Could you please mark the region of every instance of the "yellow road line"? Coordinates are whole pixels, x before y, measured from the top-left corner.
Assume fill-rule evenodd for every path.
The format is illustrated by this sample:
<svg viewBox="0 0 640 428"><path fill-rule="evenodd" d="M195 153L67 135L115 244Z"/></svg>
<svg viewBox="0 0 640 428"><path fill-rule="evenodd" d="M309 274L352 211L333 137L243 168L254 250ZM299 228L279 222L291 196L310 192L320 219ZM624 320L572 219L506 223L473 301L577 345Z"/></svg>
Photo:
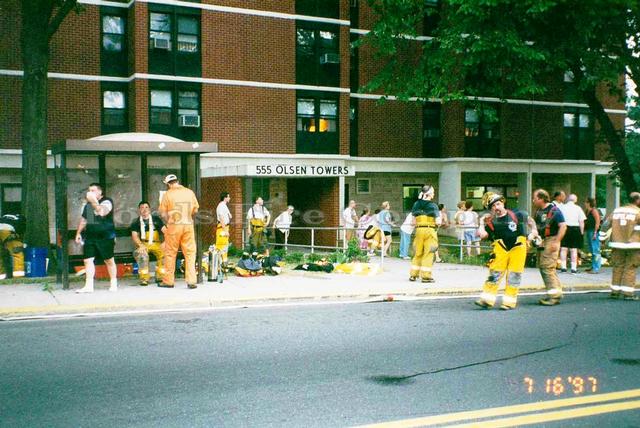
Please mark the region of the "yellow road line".
<svg viewBox="0 0 640 428"><path fill-rule="evenodd" d="M548 422L592 416L608 413L640 409L640 399L633 401L628 401L576 408L557 411L506 418L487 421L454 425L448 427L470 427L493 428L509 427L536 424L544 422Z"/></svg>
<svg viewBox="0 0 640 428"><path fill-rule="evenodd" d="M629 390L610 393L563 399L546 401L494 408L460 412L410 419L367 425L360 428L400 428L419 427L485 418L512 415L521 413L553 409L572 406L597 403L616 400L634 398L640 397L640 389Z"/></svg>

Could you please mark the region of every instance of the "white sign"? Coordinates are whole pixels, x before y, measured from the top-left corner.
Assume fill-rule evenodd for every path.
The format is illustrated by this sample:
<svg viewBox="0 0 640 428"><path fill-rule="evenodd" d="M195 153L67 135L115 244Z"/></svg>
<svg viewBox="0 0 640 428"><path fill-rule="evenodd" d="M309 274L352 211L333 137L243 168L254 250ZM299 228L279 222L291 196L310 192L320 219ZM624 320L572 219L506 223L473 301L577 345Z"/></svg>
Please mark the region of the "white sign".
<svg viewBox="0 0 640 428"><path fill-rule="evenodd" d="M356 175L354 166L335 165L324 165L318 164L310 165L262 164L248 166L248 176L280 176L303 177L329 177L352 176Z"/></svg>

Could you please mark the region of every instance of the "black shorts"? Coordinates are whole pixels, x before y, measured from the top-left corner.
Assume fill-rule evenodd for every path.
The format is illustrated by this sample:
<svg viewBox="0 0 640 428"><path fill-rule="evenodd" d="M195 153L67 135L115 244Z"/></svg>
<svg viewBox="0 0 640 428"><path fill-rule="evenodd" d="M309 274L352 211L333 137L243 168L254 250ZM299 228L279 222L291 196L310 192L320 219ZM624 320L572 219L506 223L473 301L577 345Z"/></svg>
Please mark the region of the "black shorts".
<svg viewBox="0 0 640 428"><path fill-rule="evenodd" d="M96 257L102 260L112 259L114 256L115 239L103 239L101 240L86 240L84 246L83 251L83 255L85 259L92 258Z"/></svg>
<svg viewBox="0 0 640 428"><path fill-rule="evenodd" d="M568 248L577 248L581 249L583 246L583 236L580 232L579 226L568 226L565 235L562 240L561 246Z"/></svg>

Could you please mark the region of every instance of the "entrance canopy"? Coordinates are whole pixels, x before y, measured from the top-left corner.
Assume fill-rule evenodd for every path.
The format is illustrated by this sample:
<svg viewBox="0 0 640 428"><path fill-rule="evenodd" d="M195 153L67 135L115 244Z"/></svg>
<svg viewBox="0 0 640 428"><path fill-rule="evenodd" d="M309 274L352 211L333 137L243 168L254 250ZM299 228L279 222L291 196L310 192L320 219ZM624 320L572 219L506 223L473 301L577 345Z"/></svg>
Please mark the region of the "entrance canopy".
<svg viewBox="0 0 640 428"><path fill-rule="evenodd" d="M58 279L67 289L70 264L70 258L81 259L83 249L73 241L81 216L81 210L85 202L84 196L90 183L100 183L106 195L114 200L114 219L117 237L115 252L119 254L131 254L132 248L128 227L138 216L137 208L140 201L148 201L153 211L158 208L161 196L167 188L162 181L167 174L176 174L184 185L192 189L200 200L200 155L204 153L214 153L218 151L217 143L187 142L165 135L145 133L120 133L100 136L84 140L71 139L56 145L52 149L55 167L56 221L56 239L58 266ZM200 263L202 250L198 222L196 222L197 250L197 263ZM203 277L199 268L199 283Z"/></svg>

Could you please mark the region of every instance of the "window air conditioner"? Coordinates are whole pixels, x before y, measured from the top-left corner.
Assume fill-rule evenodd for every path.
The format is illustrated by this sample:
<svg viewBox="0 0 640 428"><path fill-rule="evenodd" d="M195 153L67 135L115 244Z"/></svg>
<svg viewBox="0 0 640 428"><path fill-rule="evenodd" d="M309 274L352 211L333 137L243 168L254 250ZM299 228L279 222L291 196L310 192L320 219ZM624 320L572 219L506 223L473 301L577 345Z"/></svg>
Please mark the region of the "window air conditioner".
<svg viewBox="0 0 640 428"><path fill-rule="evenodd" d="M171 50L171 44L169 39L153 38L152 41L152 47L156 49Z"/></svg>
<svg viewBox="0 0 640 428"><path fill-rule="evenodd" d="M320 56L320 64L336 64L340 63L340 59L339 54L335 53L326 53Z"/></svg>
<svg viewBox="0 0 640 428"><path fill-rule="evenodd" d="M200 127L200 116L198 115L181 115L180 117L180 121L179 125L182 127L193 127L197 128Z"/></svg>

